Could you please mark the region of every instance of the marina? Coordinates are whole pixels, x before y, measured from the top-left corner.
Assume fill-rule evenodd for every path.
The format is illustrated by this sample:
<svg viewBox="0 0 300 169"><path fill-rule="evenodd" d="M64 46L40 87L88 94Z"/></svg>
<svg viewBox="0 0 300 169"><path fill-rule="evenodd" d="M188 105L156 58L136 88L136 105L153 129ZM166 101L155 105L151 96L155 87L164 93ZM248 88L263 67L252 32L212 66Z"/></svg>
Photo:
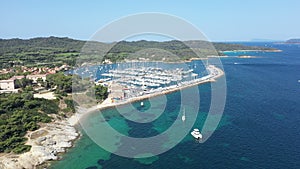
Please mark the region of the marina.
<svg viewBox="0 0 300 169"><path fill-rule="evenodd" d="M203 75L205 76L200 76L194 69L190 68L172 68L170 69L158 67L130 67L122 69L118 68L107 70L106 72L102 73L99 79L94 82L98 85L108 86L109 96L112 103L114 103L133 98L150 94L160 93L166 91L198 84L203 82L214 81L214 78L221 76L223 74L222 70L213 65L208 65L204 68L207 73Z"/></svg>
<svg viewBox="0 0 300 169"><path fill-rule="evenodd" d="M116 72L120 74L120 72L116 71L105 70L98 76L99 78L95 82L96 85L100 85L107 86L109 94L107 98L102 103L82 110L75 115L69 120L71 124L77 124L79 119L88 114L90 114L85 112L92 112L96 110L102 110L104 109L136 102L139 102L140 107L144 107L144 100L147 99L162 95L164 95L181 90L202 84L206 83L215 82L217 78L219 78L224 75L223 70L213 65L209 65L204 68L207 73L203 76L198 76L191 79L183 80L174 82L168 85L157 87L142 85L129 84L122 80L124 77L113 78L115 77L115 75L105 76L105 73L111 73ZM196 71L194 68L194 72L189 71L189 74L186 70L182 72L181 76L186 76L186 74L194 75L192 74L198 71L199 73L200 66L198 66ZM186 120L185 109L181 119L184 123ZM135 73L130 71L123 75L127 77ZM116 69L115 65L106 65L104 66ZM94 72L97 72L97 67L94 67ZM169 71L173 69L164 69ZM165 77L162 74L161 77ZM141 76L136 78L142 78ZM87 77L90 75L86 75Z"/></svg>

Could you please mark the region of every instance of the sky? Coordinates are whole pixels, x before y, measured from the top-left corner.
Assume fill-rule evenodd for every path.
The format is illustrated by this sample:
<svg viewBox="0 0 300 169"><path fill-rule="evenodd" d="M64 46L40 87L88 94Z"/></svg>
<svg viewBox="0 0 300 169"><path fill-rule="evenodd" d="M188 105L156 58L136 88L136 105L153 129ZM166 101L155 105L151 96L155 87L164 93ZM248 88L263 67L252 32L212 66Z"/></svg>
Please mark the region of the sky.
<svg viewBox="0 0 300 169"><path fill-rule="evenodd" d="M0 38L6 39L11 38L20 38L25 39L39 37L55 36L86 40L90 38L93 34L106 25L122 17L134 14L148 12L159 12L172 15L177 16L191 23L199 29L210 41L247 41L255 39L286 40L290 38L300 38L300 24L299 20L300 12L300 0L249 0L245 1L239 0L189 0L185 1L167 0L122 0L118 1L114 0L105 1L95 0L64 0L25 0L4 0L0 2Z"/></svg>

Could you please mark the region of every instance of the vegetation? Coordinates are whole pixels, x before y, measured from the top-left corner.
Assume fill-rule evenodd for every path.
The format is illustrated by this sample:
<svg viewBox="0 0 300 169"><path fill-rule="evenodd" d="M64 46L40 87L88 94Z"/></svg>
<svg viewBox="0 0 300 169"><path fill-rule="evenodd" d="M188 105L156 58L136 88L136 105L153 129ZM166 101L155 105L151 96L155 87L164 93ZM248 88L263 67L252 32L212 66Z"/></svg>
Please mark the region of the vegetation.
<svg viewBox="0 0 300 169"><path fill-rule="evenodd" d="M73 100L65 98L64 101L67 106L67 108L63 111L68 112L76 113L75 112L75 106L77 106L76 102L73 102Z"/></svg>
<svg viewBox="0 0 300 169"><path fill-rule="evenodd" d="M271 50L271 48L267 48L251 46L246 46L238 44L218 43L212 43L205 41L185 41L183 42L175 40L162 42L140 40L142 41L135 41L131 42L123 41L113 44L110 44L111 49L101 58L96 62L102 61L107 59L114 62L122 61L126 59L131 60L135 60L140 58L144 58L153 61L169 61L173 62L176 61L189 60L192 58L205 58L208 56L224 55L221 51L236 50ZM99 59L99 55L95 55L95 53L99 53L101 56L101 51L95 51L95 49L99 49L106 50L102 43L99 47L95 47L91 50L87 49L85 54L89 56L88 58L96 64L95 60ZM89 60L84 60L84 56L81 56L82 63L87 62L89 63Z"/></svg>
<svg viewBox="0 0 300 169"><path fill-rule="evenodd" d="M235 44L223 43L214 43L214 47L219 51L224 51L241 50L276 50L273 48L264 47L252 46L247 46L239 44Z"/></svg>
<svg viewBox="0 0 300 169"><path fill-rule="evenodd" d="M0 39L0 68L8 68L19 65L32 66L47 66L51 67L55 66L59 66L63 64L67 64L74 67L76 58L78 58L80 53L82 59L87 55L89 59L91 55L98 56L101 51L106 59L110 59L112 62L121 61L128 57L138 57L132 54L138 51L142 51L139 56L149 57L152 55L147 55L147 53L142 50L155 48L167 51L177 56L182 60L188 59L192 57L196 57L195 52L187 46L192 46L192 48L198 50L201 58L211 54L217 54L216 52L211 50L214 45L217 51L232 50L266 50L270 48L253 47L234 44L222 43L212 43L212 47L210 43L203 41L191 41L181 42L176 40L164 42L145 41L145 40L133 42L122 41L115 44L108 44L97 42L89 42L90 46L86 48L86 51L82 53L81 52L82 48L87 41L76 40L68 38L49 37L47 38L35 38L27 40L17 39L8 39L10 40ZM112 47L108 53L104 54L103 53L103 49L108 49Z"/></svg>
<svg viewBox="0 0 300 169"><path fill-rule="evenodd" d="M57 101L33 98L33 94L24 92L23 93L13 94L1 94L0 97L0 152L10 152L21 153L30 150L30 146L23 144L27 140L24 137L27 131L33 131L39 128L39 122L46 123L51 122L51 118L46 114L52 114L57 113L59 109Z"/></svg>
<svg viewBox="0 0 300 169"><path fill-rule="evenodd" d="M52 66L61 65L66 62L69 66L74 64L74 58L78 56L82 47L86 42L82 41L65 38L50 37L48 38L35 38L27 40L17 39L11 39L7 40L3 39L0 39L0 67L11 67L15 65L24 65L29 66L38 65L45 66L45 65Z"/></svg>
<svg viewBox="0 0 300 169"><path fill-rule="evenodd" d="M108 88L104 86L100 85L95 85L95 97L97 100L101 100L101 101L106 99L108 96Z"/></svg>
<svg viewBox="0 0 300 169"><path fill-rule="evenodd" d="M86 93L86 95L92 98L95 98L97 102L100 102L104 100L108 97L108 88L106 86L98 85L94 85L94 86L88 89Z"/></svg>
<svg viewBox="0 0 300 169"><path fill-rule="evenodd" d="M33 82L32 80L25 78L21 78L23 79L16 79L15 82L15 88L22 88L24 91L26 87L29 88L27 87L32 86Z"/></svg>
<svg viewBox="0 0 300 169"><path fill-rule="evenodd" d="M59 73L47 75L46 81L44 85L47 88L45 89L50 89L54 90L55 94L56 94L60 97L67 96L67 94L71 94L73 92L82 92L86 91L86 86L89 86L90 80L82 80L80 79L82 78L77 75L67 75L62 72L59 72Z"/></svg>
<svg viewBox="0 0 300 169"><path fill-rule="evenodd" d="M51 74L47 75L45 87L49 89L52 88L54 89L56 94L59 94L65 96L68 94L66 93L71 93L72 91L72 75L66 75L62 72L54 74Z"/></svg>
<svg viewBox="0 0 300 169"><path fill-rule="evenodd" d="M30 146L24 145L26 138L24 137L27 131L33 131L39 128L39 123L47 123L51 121L49 114L55 114L62 111L64 116L68 113L74 113L75 111L76 102L74 102L68 97L63 97L72 92L72 81L74 80L74 84L76 91L85 91L79 79L80 77L76 75L66 75L62 72L54 74L47 75L46 83L39 79L37 81L47 88L55 90L54 91L62 100L50 100L33 98L32 80L24 79L16 80L16 87L22 88L22 93L12 94L0 94L0 152L8 152L21 153L30 150ZM107 87L95 86L96 98L103 101L107 96ZM62 110L58 107L60 102L67 104Z"/></svg>
<svg viewBox="0 0 300 169"><path fill-rule="evenodd" d="M14 73L10 72L5 74L0 74L0 80L5 80L10 78L14 76ZM1 61L0 60L0 62L1 62Z"/></svg>

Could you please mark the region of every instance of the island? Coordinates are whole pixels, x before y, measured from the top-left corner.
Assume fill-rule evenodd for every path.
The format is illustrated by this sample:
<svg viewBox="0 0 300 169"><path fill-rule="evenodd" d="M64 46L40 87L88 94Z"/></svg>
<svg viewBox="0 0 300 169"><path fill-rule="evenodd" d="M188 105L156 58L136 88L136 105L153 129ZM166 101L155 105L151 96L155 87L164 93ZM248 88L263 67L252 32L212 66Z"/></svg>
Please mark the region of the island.
<svg viewBox="0 0 300 169"><path fill-rule="evenodd" d="M300 44L300 39L299 38L297 39L290 39L285 42L285 43L290 44Z"/></svg>

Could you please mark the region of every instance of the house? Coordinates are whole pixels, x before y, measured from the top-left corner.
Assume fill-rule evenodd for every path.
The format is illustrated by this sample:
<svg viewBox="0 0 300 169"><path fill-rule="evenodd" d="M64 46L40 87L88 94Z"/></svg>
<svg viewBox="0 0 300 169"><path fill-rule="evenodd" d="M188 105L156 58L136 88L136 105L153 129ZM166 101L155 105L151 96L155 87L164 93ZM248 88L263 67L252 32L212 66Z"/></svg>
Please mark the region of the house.
<svg viewBox="0 0 300 169"><path fill-rule="evenodd" d="M34 75L27 75L26 78L29 79L33 80L33 83L37 83L37 81L40 77L45 83L47 74L36 74Z"/></svg>
<svg viewBox="0 0 300 169"><path fill-rule="evenodd" d="M13 79L8 79L10 80L0 80L0 89L5 90L14 90L15 88L15 84Z"/></svg>

